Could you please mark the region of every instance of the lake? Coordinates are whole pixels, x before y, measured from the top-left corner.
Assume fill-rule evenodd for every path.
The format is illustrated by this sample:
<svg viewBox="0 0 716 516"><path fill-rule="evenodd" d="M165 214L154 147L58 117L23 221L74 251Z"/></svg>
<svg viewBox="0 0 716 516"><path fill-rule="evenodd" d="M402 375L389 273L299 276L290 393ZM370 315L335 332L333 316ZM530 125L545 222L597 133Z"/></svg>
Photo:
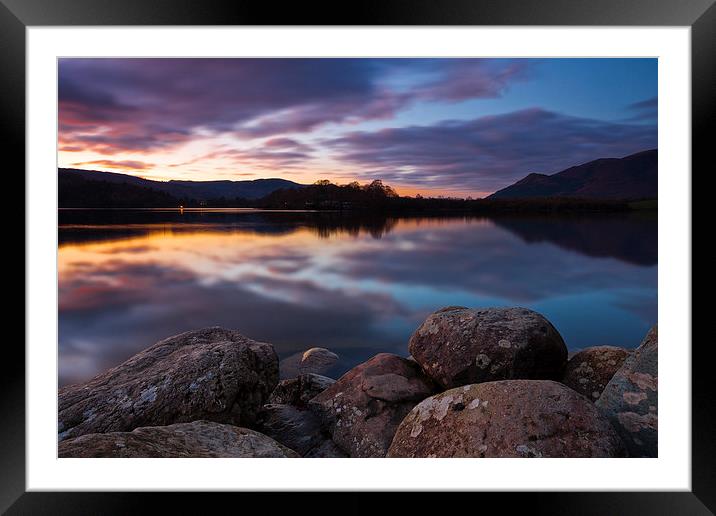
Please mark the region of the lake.
<svg viewBox="0 0 716 516"><path fill-rule="evenodd" d="M655 212L605 215L395 218L354 214L236 210L59 210L59 384L82 382L121 362L160 339L191 329L217 325L235 329L254 339L273 343L281 359L314 346L329 348L341 357L329 375L335 377L382 351L406 356L409 336L431 312L448 305L479 306L525 306L546 315L562 335L570 351L599 344L635 348L657 319L657 220Z"/></svg>

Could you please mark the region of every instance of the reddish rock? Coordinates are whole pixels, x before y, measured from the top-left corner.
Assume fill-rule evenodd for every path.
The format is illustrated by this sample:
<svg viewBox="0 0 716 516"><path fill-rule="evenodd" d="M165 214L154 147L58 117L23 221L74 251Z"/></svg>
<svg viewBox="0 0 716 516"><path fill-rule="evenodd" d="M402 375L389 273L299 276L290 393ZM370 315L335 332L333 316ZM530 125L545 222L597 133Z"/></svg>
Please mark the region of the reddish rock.
<svg viewBox="0 0 716 516"><path fill-rule="evenodd" d="M623 444L608 421L589 400L560 383L547 380L506 380L464 386L452 389L428 398L416 406L401 423L390 446L387 457L623 457Z"/></svg>
<svg viewBox="0 0 716 516"><path fill-rule="evenodd" d="M278 359L272 345L254 341L232 330L215 327L187 332L161 341L132 357L122 364L96 377L84 384L68 386L60 389L58 423L59 440L90 433L129 431L139 427L166 425L203 419L237 425L249 426L254 422L256 414L278 383Z"/></svg>
<svg viewBox="0 0 716 516"><path fill-rule="evenodd" d="M607 416L620 435L632 457L658 457L658 331L655 325L648 333L642 343L625 361L609 382L600 397L596 402L596 406Z"/></svg>
<svg viewBox="0 0 716 516"><path fill-rule="evenodd" d="M561 379L567 359L567 349L558 331L540 314L524 308L498 308L470 309L462 307L448 307L440 310L429 316L410 338L409 351L425 373L445 388L504 379Z"/></svg>
<svg viewBox="0 0 716 516"><path fill-rule="evenodd" d="M568 360L562 383L589 398L593 401L597 400L608 383L629 355L629 351L622 348L611 346L598 346L583 349Z"/></svg>
<svg viewBox="0 0 716 516"><path fill-rule="evenodd" d="M396 428L408 412L421 400L435 392L434 385L422 372L416 363L392 354L382 353L352 369L331 386L309 402L309 408L319 415L323 423L329 430L335 443L351 457L384 457Z"/></svg>
<svg viewBox="0 0 716 516"><path fill-rule="evenodd" d="M77 457L92 458L194 458L203 457L220 458L296 458L298 454L266 436L249 429L207 421L195 421L188 423L182 423L165 426L145 427L138 428L130 432L114 432L94 434L87 434L59 442L58 453L59 458Z"/></svg>

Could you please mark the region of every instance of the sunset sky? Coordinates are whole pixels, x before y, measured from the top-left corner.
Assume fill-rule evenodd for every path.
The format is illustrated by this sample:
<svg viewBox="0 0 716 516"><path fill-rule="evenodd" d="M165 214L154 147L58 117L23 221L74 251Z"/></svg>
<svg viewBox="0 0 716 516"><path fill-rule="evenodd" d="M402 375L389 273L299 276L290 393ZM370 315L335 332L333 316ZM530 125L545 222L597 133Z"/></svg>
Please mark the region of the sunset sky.
<svg viewBox="0 0 716 516"><path fill-rule="evenodd" d="M151 179L236 180L279 177L306 184L322 178L341 183L381 179L402 194L481 196L511 184L531 172L550 173L600 157L619 157L657 146L657 59L80 59L59 59L59 166L127 173Z"/></svg>

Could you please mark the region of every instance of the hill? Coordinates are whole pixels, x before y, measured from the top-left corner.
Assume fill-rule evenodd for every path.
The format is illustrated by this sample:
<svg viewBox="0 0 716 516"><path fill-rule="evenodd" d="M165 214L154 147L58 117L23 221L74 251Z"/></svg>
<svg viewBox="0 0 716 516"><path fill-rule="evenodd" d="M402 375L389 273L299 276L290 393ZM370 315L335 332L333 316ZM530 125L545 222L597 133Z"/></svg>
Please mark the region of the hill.
<svg viewBox="0 0 716 516"><path fill-rule="evenodd" d="M657 174L658 150L654 149L641 152L622 158L602 158L549 175L532 173L514 184L492 194L488 199L522 199L552 197L625 200L634 199L650 199L657 198L658 181Z"/></svg>
<svg viewBox="0 0 716 516"><path fill-rule="evenodd" d="M161 207L171 207L179 205L180 201L167 193L137 184L102 180L90 180L79 174L60 173L58 179L58 204L60 208L129 208L144 207L148 208Z"/></svg>
<svg viewBox="0 0 716 516"><path fill-rule="evenodd" d="M60 168L58 171L59 181L64 184L63 195L60 196L60 207L85 207L87 202L95 205L96 201L79 196L92 190L93 186L107 191L108 186L100 186L99 183L106 183L114 185L113 190L118 196L120 191L126 191L130 197L140 191L125 186L148 189L164 196L156 199L173 200L171 206L178 204L180 200L208 201L218 199L259 199L279 189L290 190L304 186L292 181L281 179L263 179L240 181L191 181L173 180L164 182L145 179L124 174L89 170ZM73 192L72 187L81 187L83 192ZM84 204L66 204L70 200ZM121 184L126 187L117 187Z"/></svg>

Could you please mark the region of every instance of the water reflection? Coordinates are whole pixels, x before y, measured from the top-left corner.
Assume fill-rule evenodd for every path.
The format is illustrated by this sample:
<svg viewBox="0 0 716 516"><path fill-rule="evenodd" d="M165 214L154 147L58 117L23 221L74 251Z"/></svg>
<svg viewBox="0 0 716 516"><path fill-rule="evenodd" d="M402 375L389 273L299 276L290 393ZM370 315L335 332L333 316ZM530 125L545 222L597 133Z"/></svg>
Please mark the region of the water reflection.
<svg viewBox="0 0 716 516"><path fill-rule="evenodd" d="M577 215L556 217L543 216L529 217L502 217L494 219L496 224L518 235L528 243L551 242L565 249L572 250L594 257L612 257L639 265L651 266L657 264L657 248L656 213L634 213L626 216L619 214L592 216Z"/></svg>
<svg viewBox="0 0 716 516"><path fill-rule="evenodd" d="M60 245L87 241L112 240L155 234L184 233L210 229L230 233L240 233L282 235L306 228L320 238L329 238L334 235L358 236L366 234L378 239L392 230L397 224L397 218L367 214L347 214L324 212L300 212L262 211L249 209L217 210L156 210L60 210ZM436 217L431 220L455 220L455 217Z"/></svg>
<svg viewBox="0 0 716 516"><path fill-rule="evenodd" d="M213 324L236 328L252 338L272 342L283 357L312 346L327 347L342 355L334 376L382 350L407 355L407 338L428 313L443 305L523 305L541 311L553 321L572 349L604 343L633 347L657 318L656 220L634 217L472 219L463 217L424 218L346 217L339 214L242 212L169 212L60 212L59 278L60 384L81 381L120 362L159 339L178 332Z"/></svg>

